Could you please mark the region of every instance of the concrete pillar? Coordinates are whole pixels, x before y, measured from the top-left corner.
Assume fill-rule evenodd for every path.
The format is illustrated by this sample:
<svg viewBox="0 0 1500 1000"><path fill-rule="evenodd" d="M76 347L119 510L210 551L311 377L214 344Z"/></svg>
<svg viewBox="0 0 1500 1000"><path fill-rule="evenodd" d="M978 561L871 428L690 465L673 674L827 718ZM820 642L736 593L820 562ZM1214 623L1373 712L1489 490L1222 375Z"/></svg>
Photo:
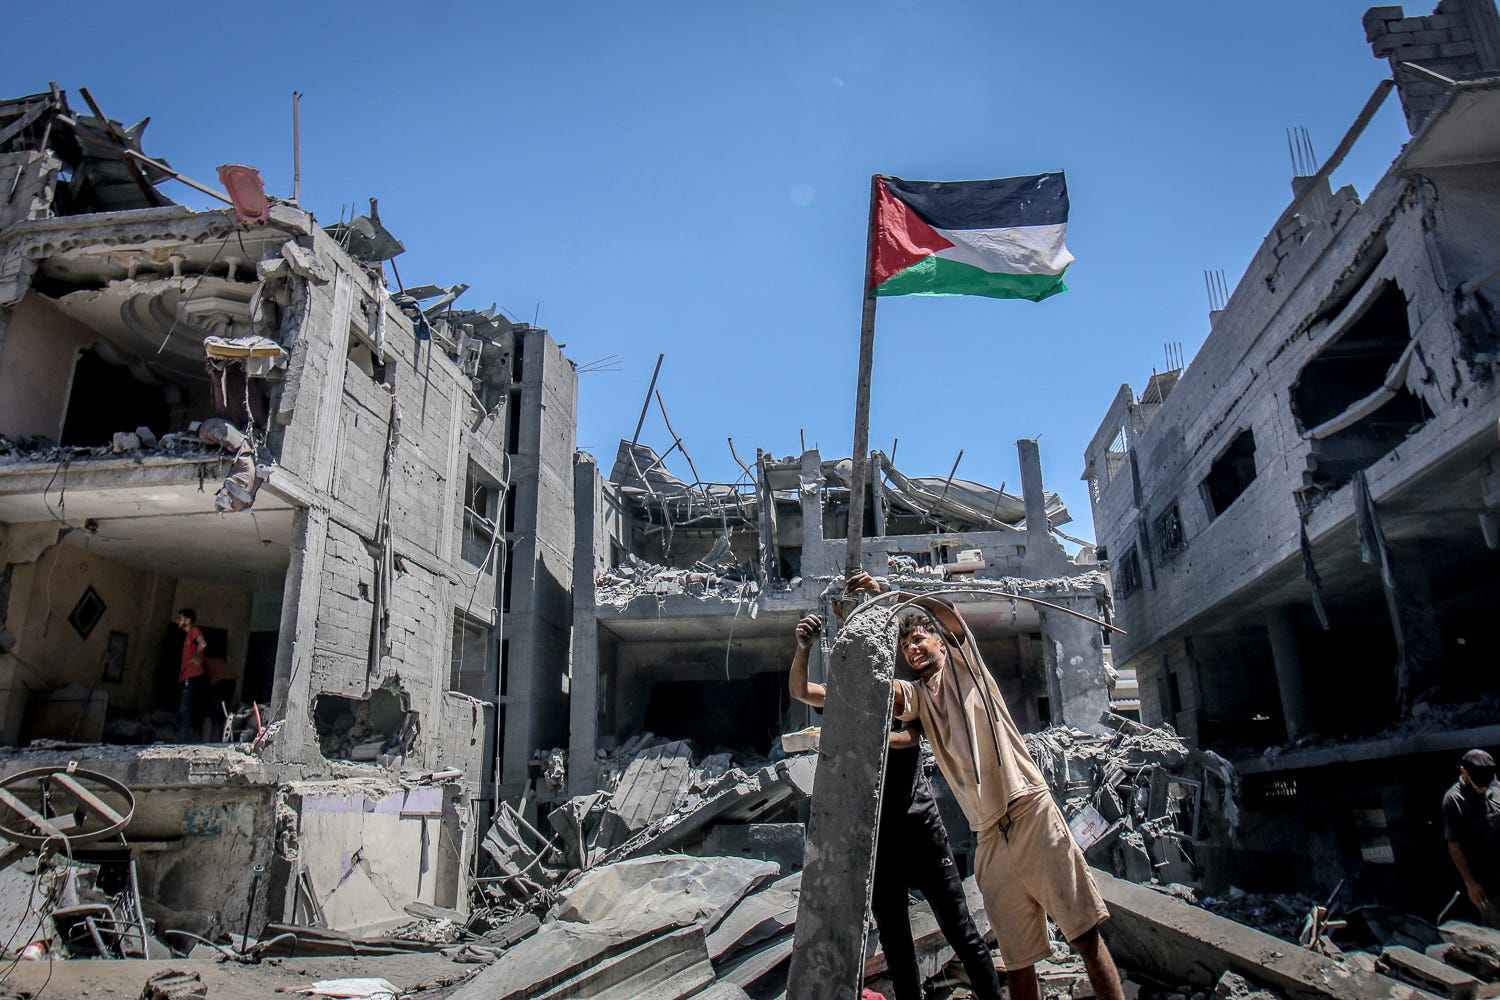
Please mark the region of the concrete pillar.
<svg viewBox="0 0 1500 1000"><path fill-rule="evenodd" d="M1023 495L1025 505L1027 530L1034 541L1050 538L1050 526L1046 515L1042 473L1038 442L1033 439L1019 439L1017 443L1021 472Z"/></svg>
<svg viewBox="0 0 1500 1000"><path fill-rule="evenodd" d="M815 448L802 452L800 463L799 482L802 525L801 575L807 580L838 573L840 568L825 544L823 529L823 507L826 496L825 485L821 472L821 455Z"/></svg>
<svg viewBox="0 0 1500 1000"><path fill-rule="evenodd" d="M1452 0L1467 23L1471 40L1476 50L1474 57L1481 73L1493 73L1500 69L1500 15L1493 0Z"/></svg>
<svg viewBox="0 0 1500 1000"><path fill-rule="evenodd" d="M1306 687L1297 632L1297 618L1294 605L1270 607L1265 614L1265 621L1273 659L1288 740L1294 740L1310 732Z"/></svg>
<svg viewBox="0 0 1500 1000"><path fill-rule="evenodd" d="M819 761L806 836L805 859L787 995L788 1000L817 1000L858 996L863 982L866 935L866 914L870 900L881 788L885 767L895 646L882 601L863 614L853 615L838 636L830 667L832 695L825 708Z"/></svg>
<svg viewBox="0 0 1500 1000"><path fill-rule="evenodd" d="M13 312L12 308L0 306L0 363L4 363L5 347L11 317Z"/></svg>
<svg viewBox="0 0 1500 1000"><path fill-rule="evenodd" d="M1044 660L1048 674L1049 695L1053 701L1053 725L1066 725L1096 733L1106 732L1100 721L1109 708L1109 685L1103 661L1101 633L1099 627L1086 620L1051 610L1042 613Z"/></svg>
<svg viewBox="0 0 1500 1000"><path fill-rule="evenodd" d="M1396 667L1402 705L1408 707L1432 689L1444 686L1447 680L1446 658L1442 643L1441 627L1429 578L1422 562L1420 549L1411 545L1390 545L1389 550L1390 575L1385 581L1387 603L1393 629L1405 654L1405 660Z"/></svg>
<svg viewBox="0 0 1500 1000"><path fill-rule="evenodd" d="M322 573L327 540L328 513L320 508L302 507L295 511L289 565L285 582L272 696L272 720L286 720L274 746L280 759L294 761L311 748L313 740L311 679L318 613L323 582Z"/></svg>
<svg viewBox="0 0 1500 1000"><path fill-rule="evenodd" d="M567 791L570 796L588 793L596 788L596 753L598 733L599 649L594 573L601 542L596 536L600 523L598 506L597 465L581 454L574 468L575 542L573 585L573 623L571 652L570 715L568 750ZM601 545L607 546L610 539L604 538Z"/></svg>

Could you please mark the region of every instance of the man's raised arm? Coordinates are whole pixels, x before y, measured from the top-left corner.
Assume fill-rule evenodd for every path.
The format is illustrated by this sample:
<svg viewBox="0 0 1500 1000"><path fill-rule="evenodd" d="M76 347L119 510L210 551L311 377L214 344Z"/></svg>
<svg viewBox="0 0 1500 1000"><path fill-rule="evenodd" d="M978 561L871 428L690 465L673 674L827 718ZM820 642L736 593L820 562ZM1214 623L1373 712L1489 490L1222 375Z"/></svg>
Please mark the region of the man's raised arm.
<svg viewBox="0 0 1500 1000"><path fill-rule="evenodd" d="M800 620L796 627L797 648L790 671L788 683L790 696L798 701L820 709L824 706L826 695L826 686L808 681L808 666L810 649L822 627L822 620L817 614L811 614Z"/></svg>

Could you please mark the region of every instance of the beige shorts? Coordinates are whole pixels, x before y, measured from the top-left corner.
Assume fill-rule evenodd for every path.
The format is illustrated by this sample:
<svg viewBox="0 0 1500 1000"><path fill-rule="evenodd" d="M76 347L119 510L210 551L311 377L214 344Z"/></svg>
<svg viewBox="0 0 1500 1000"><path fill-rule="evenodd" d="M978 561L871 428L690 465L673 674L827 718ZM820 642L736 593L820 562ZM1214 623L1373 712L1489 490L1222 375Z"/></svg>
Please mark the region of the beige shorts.
<svg viewBox="0 0 1500 1000"><path fill-rule="evenodd" d="M977 835L976 876L1006 971L1028 967L1050 955L1045 916L1051 915L1067 940L1074 941L1108 917L1108 911L1094 883L1087 864L1050 794L1044 790L1014 801L1005 817Z"/></svg>

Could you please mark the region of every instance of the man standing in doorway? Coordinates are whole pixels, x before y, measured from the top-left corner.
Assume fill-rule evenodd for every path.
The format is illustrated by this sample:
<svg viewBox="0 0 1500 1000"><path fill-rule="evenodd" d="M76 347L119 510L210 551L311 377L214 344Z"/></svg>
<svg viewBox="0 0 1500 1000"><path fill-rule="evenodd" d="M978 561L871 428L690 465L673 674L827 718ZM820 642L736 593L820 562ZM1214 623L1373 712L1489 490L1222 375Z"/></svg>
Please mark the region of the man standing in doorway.
<svg viewBox="0 0 1500 1000"><path fill-rule="evenodd" d="M1085 861L1026 746L964 620L951 603L940 598L917 598L898 620L898 650L919 679L894 681L893 713L902 721L921 719L941 769L979 842L975 871L1000 951L1012 1000L1041 1000L1035 964L1051 954L1046 923L1049 914L1083 960L1090 984L1099 1000L1124 1000L1118 972L1098 928L1109 915ZM859 590L864 582L856 576L850 586Z"/></svg>
<svg viewBox="0 0 1500 1000"><path fill-rule="evenodd" d="M1472 749L1464 755L1459 766L1459 779L1445 794L1442 805L1444 835L1453 863L1461 878L1467 897L1478 911L1482 922L1489 927L1500 927L1500 785L1495 782L1496 766L1492 755L1481 749Z"/></svg>
<svg viewBox="0 0 1500 1000"><path fill-rule="evenodd" d="M204 654L207 644L203 635L196 625L196 613L191 607L179 610L174 622L185 634L181 654L178 678L180 693L177 715L177 731L178 741L184 743L189 741L206 680L204 665Z"/></svg>

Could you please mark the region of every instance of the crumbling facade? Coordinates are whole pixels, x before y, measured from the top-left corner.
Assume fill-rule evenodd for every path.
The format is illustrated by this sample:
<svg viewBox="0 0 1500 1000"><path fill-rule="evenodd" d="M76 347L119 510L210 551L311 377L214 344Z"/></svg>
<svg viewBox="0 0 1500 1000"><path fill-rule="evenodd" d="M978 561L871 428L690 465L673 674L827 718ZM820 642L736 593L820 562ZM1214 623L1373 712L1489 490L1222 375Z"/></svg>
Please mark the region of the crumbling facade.
<svg viewBox="0 0 1500 1000"><path fill-rule="evenodd" d="M171 203L157 187L176 173L139 153L141 128L75 113L57 89L0 104L0 744L0 776L78 758L136 788L140 813L130 832L155 844L137 857L144 894L168 911L201 913L200 929L242 903L252 865L269 871L256 911L272 921L307 913L310 896L333 927L365 927L403 918L407 902L463 908L474 845L502 775L524 774L526 749L566 736L566 689L554 665L565 662L572 529L571 482L576 376L546 332L453 305L466 286L409 288L387 283L384 262L402 251L375 212L325 228L292 203L198 212ZM217 739L228 711L254 748L170 745L182 635L172 618L184 606L196 609L210 658L227 666L234 692L206 706L205 732ZM512 607L506 581L529 581ZM220 868L224 882L184 876Z"/></svg>
<svg viewBox="0 0 1500 1000"><path fill-rule="evenodd" d="M1434 914L1446 899L1451 874L1436 822L1438 799L1463 748L1500 743L1490 614L1500 598L1500 456L1496 277L1500 258L1500 149L1493 143L1500 109L1500 21L1492 0L1444 0L1430 16L1404 16L1401 7L1373 7L1364 22L1376 56L1388 57L1413 137L1366 197L1327 184L1336 159L1293 183L1294 199L1273 226L1187 369L1155 374L1141 394L1123 385L1084 455L1102 560L1109 566L1123 636L1112 647L1117 663L1137 672L1144 723L1170 723L1197 743L1231 755L1246 784L1240 842L1199 850L1218 889L1232 878L1274 889L1344 886L1354 897ZM1338 153L1341 157L1392 84L1383 81Z"/></svg>

